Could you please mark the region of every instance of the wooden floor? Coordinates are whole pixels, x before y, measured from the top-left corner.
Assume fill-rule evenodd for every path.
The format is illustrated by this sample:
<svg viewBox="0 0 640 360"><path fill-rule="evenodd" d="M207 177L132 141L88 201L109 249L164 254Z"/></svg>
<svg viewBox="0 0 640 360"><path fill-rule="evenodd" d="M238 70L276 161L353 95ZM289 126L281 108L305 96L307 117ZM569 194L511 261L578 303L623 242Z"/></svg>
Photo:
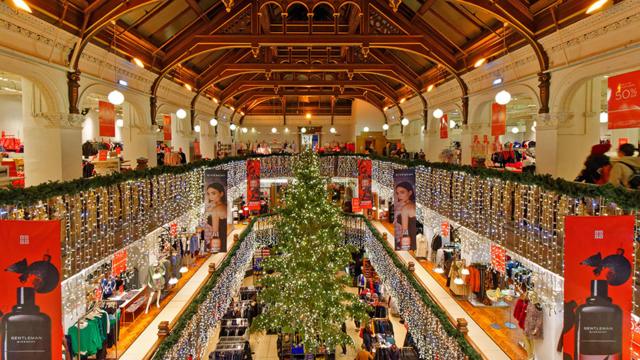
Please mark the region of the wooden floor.
<svg viewBox="0 0 640 360"><path fill-rule="evenodd" d="M514 329L509 329L503 325L509 321L517 323L510 315L513 311L514 304L510 307L499 308L493 307L475 307L470 302L459 297L452 293L451 294L456 301L478 324L511 359L516 360L527 360L527 355L525 349L518 344L524 340L524 333L520 328ZM448 290L446 286L446 278L442 275L433 272L434 265L426 260L419 260L419 262L442 287ZM382 222L387 229L393 234L393 224ZM497 330L490 325L496 324L501 327Z"/></svg>
<svg viewBox="0 0 640 360"><path fill-rule="evenodd" d="M149 313L145 314L143 309L133 322L125 324L121 323L119 340L117 344L117 354L115 346L109 349L108 354L108 359L118 359L133 343L160 312L189 280L201 266L206 261L207 257L202 257L197 259L187 273L183 274L176 285L171 291L160 303L159 309L156 305L155 299L149 309Z"/></svg>

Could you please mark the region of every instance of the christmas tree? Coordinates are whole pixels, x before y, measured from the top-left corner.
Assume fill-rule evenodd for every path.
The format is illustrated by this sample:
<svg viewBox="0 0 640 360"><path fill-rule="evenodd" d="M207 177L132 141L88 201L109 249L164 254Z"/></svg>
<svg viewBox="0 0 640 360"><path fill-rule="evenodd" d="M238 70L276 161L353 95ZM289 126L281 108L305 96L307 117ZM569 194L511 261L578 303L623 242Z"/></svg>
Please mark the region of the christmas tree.
<svg viewBox="0 0 640 360"><path fill-rule="evenodd" d="M339 344L350 344L353 340L341 330L342 323L349 319L367 319L367 307L358 300L356 295L345 290L349 282L348 276L341 274L351 261L351 247L345 245L342 230L342 215L339 209L329 202L327 196L327 180L321 176L317 156L308 150L299 156L294 166L295 179L286 190L283 206L278 210L279 218L277 223L278 239L272 255L263 264L266 275L259 283L263 286L258 299L264 306L264 312L254 321L253 330L267 330L299 336L307 353L312 353L321 345L333 350Z"/></svg>

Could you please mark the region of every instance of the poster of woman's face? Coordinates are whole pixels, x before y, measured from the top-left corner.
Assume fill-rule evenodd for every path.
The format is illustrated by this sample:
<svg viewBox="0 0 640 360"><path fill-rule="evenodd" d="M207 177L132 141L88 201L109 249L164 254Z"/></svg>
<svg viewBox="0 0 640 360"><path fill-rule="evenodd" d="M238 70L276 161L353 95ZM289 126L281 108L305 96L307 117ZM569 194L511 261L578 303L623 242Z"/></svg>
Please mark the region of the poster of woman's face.
<svg viewBox="0 0 640 360"><path fill-rule="evenodd" d="M396 169L394 172L394 237L396 250L416 250L416 236L417 232L416 223L416 205L415 182L415 169Z"/></svg>
<svg viewBox="0 0 640 360"><path fill-rule="evenodd" d="M210 252L225 252L227 247L226 243L227 231L227 215L228 211L227 202L227 170L220 170L206 169L204 175L204 222L203 226L204 230L205 242Z"/></svg>

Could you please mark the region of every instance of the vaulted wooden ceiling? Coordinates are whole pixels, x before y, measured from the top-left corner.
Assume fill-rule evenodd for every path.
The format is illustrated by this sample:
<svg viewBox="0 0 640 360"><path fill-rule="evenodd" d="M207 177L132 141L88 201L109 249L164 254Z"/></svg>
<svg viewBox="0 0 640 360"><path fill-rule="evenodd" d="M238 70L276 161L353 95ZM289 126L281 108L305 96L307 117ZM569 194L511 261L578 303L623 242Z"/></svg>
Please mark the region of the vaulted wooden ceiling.
<svg viewBox="0 0 640 360"><path fill-rule="evenodd" d="M128 59L138 58L158 76L151 92L154 99L159 83L165 78L194 88L193 108L200 95L246 114L294 114L303 111L350 113L350 100L363 99L380 108L397 105L408 97L419 96L426 110L426 100L420 94L432 86L454 78L459 83L464 104L467 89L460 76L473 68L478 59L492 60L524 46L531 46L538 57L541 84L548 83L546 53L537 39L586 17L585 10L594 0L257 0L27 0L37 16L82 38L69 58L72 68L77 69L82 51L89 42L108 49ZM545 94L541 93L541 111L545 112L545 100L548 96L548 85Z"/></svg>

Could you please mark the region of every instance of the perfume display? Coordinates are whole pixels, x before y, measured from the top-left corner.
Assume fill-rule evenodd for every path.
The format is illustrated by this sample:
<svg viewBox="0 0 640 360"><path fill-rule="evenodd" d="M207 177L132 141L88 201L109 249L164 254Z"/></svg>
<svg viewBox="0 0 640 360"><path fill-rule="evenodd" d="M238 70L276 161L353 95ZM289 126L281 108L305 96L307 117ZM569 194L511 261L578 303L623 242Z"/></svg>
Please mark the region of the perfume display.
<svg viewBox="0 0 640 360"><path fill-rule="evenodd" d="M622 360L622 311L620 307L612 302L612 300L608 295L608 284L606 280L591 280L591 296L585 300L587 301L578 307L575 314L576 323L575 344L575 360Z"/></svg>

